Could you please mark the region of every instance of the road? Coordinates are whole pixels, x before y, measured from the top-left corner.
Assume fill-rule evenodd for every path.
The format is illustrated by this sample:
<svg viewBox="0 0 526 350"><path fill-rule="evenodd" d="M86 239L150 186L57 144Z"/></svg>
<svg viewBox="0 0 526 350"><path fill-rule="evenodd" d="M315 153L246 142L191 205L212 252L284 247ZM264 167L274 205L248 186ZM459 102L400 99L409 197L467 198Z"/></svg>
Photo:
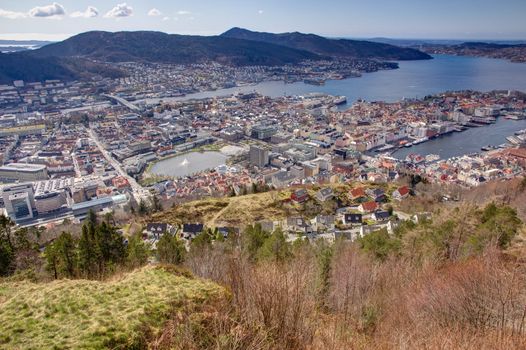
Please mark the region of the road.
<svg viewBox="0 0 526 350"><path fill-rule="evenodd" d="M127 174L124 170L119 162L111 156L111 155L104 147L97 137L96 133L90 128L88 131L89 136L94 142L101 152L106 159L120 175L127 179L131 187L134 198L138 201L142 200L149 203L151 195L149 191L144 188L132 177Z"/></svg>
<svg viewBox="0 0 526 350"><path fill-rule="evenodd" d="M126 107L132 111L135 112L139 112L140 110L140 108L126 100L120 97L112 95L106 94L102 94L102 96L115 101Z"/></svg>

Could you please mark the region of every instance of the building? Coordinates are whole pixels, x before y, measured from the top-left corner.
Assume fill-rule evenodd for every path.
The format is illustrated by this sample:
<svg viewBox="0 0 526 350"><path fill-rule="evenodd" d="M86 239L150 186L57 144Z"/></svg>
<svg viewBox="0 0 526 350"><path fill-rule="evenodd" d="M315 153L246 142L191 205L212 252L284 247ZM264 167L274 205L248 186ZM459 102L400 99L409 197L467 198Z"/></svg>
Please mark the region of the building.
<svg viewBox="0 0 526 350"><path fill-rule="evenodd" d="M262 147L254 145L251 145L249 154L250 164L256 166L260 168L262 168L268 164L269 162L269 151L266 149Z"/></svg>
<svg viewBox="0 0 526 350"><path fill-rule="evenodd" d="M57 211L67 204L66 196L65 191L54 191L52 192L46 192L36 195L35 196L35 207L38 214L48 214Z"/></svg>
<svg viewBox="0 0 526 350"><path fill-rule="evenodd" d="M251 130L251 137L261 140L265 140L266 141L270 140L273 135L277 132L277 130L274 126L270 125L255 125Z"/></svg>
<svg viewBox="0 0 526 350"><path fill-rule="evenodd" d="M0 167L0 181L11 182L19 181L23 182L28 181L33 181L46 180L49 178L47 169L47 165L37 164L16 163L12 163Z"/></svg>
<svg viewBox="0 0 526 350"><path fill-rule="evenodd" d="M25 183L23 184L13 185L4 187L2 191L2 198L4 202L6 212L9 217L16 222L23 220L32 219L34 216L35 206L34 193L32 183Z"/></svg>

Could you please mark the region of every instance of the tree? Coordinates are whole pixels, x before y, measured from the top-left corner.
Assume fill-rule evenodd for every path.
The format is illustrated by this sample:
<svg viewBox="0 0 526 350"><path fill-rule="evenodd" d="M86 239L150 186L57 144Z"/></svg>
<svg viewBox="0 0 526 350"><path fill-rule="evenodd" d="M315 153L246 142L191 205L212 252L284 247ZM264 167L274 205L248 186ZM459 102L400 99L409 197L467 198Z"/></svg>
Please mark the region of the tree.
<svg viewBox="0 0 526 350"><path fill-rule="evenodd" d="M96 259L94 249L94 242L90 236L88 229L88 225L84 224L82 227L82 231L78 246L78 265L80 270L84 275L88 277L92 277L95 263Z"/></svg>
<svg viewBox="0 0 526 350"><path fill-rule="evenodd" d="M14 253L12 248L9 244L7 240L2 237L0 239L0 276L7 276L12 272L12 268L14 259Z"/></svg>
<svg viewBox="0 0 526 350"><path fill-rule="evenodd" d="M139 235L133 235L129 240L127 249L127 253L126 260L128 267L133 268L137 268L145 265L148 260L150 253L150 247L142 239Z"/></svg>
<svg viewBox="0 0 526 350"><path fill-rule="evenodd" d="M290 243L287 242L284 234L281 229L277 229L266 239L261 247L258 251L257 255L259 260L270 259L279 262L283 262L291 256L291 250Z"/></svg>
<svg viewBox="0 0 526 350"><path fill-rule="evenodd" d="M164 233L160 239L157 244L157 254L160 262L164 263L175 264L179 264L183 262L185 257L186 253L184 242L175 235Z"/></svg>
<svg viewBox="0 0 526 350"><path fill-rule="evenodd" d="M208 248L211 244L212 240L212 232L208 229L204 228L202 232L195 236L191 243L193 249L197 249L199 250Z"/></svg>
<svg viewBox="0 0 526 350"><path fill-rule="evenodd" d="M399 239L390 236L386 229L382 229L368 234L358 240L361 248L365 251L371 254L376 258L383 261L391 254L395 254L400 252L401 247L401 243Z"/></svg>
<svg viewBox="0 0 526 350"><path fill-rule="evenodd" d="M58 279L58 256L56 247L54 243L51 243L46 246L44 254L47 262L46 267L47 270L53 273L54 279Z"/></svg>
<svg viewBox="0 0 526 350"><path fill-rule="evenodd" d="M258 250L262 247L264 243L269 236L269 233L262 230L261 224L255 224L247 227L243 236L243 241L244 239L243 246L245 251L248 255L250 259L254 261L256 258Z"/></svg>
<svg viewBox="0 0 526 350"><path fill-rule="evenodd" d="M162 211L163 209L162 203L160 201L158 197L159 196L153 196L152 202L153 204L153 210L156 212Z"/></svg>
<svg viewBox="0 0 526 350"><path fill-rule="evenodd" d="M147 214L149 210L147 205L143 199L141 199L139 203L139 206L138 211L139 215L143 216Z"/></svg>
<svg viewBox="0 0 526 350"><path fill-rule="evenodd" d="M76 252L76 243L71 234L66 232L62 232L62 233L52 244L52 255L55 255L54 259L56 259L55 263L56 265L54 269L55 271L63 274L67 277L71 278L75 276L76 272L76 260L75 256Z"/></svg>

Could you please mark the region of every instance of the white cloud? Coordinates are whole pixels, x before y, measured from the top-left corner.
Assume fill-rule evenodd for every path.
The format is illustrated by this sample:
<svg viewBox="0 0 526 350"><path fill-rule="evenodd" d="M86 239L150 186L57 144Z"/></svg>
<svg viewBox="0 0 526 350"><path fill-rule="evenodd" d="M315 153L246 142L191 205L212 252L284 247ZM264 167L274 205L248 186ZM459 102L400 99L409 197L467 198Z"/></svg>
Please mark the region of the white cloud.
<svg viewBox="0 0 526 350"><path fill-rule="evenodd" d="M262 10L258 10L258 14L260 14L260 15L264 13L264 11Z"/></svg>
<svg viewBox="0 0 526 350"><path fill-rule="evenodd" d="M98 9L92 6L88 6L88 7L84 12L80 11L73 12L70 16L74 18L90 18L97 17L99 13Z"/></svg>
<svg viewBox="0 0 526 350"><path fill-rule="evenodd" d="M133 8L127 5L126 3L116 5L113 9L106 13L104 17L111 18L115 18L128 17L133 15Z"/></svg>
<svg viewBox="0 0 526 350"><path fill-rule="evenodd" d="M43 6L39 6L32 8L29 12L29 16L32 17L55 18L65 15L65 11L63 6L60 4L55 2L52 4Z"/></svg>
<svg viewBox="0 0 526 350"><path fill-rule="evenodd" d="M152 8L150 11L149 9L148 16L158 16L162 15L162 12L159 10L155 8Z"/></svg>
<svg viewBox="0 0 526 350"><path fill-rule="evenodd" d="M0 9L0 17L5 18L11 19L15 19L26 18L27 16L27 14L22 12L17 12Z"/></svg>
<svg viewBox="0 0 526 350"><path fill-rule="evenodd" d="M182 16L186 15L190 15L191 13L190 11L182 10L181 10L176 13L179 15L184 15Z"/></svg>
<svg viewBox="0 0 526 350"><path fill-rule="evenodd" d="M171 17L163 17L162 21L168 21L170 18Z"/></svg>

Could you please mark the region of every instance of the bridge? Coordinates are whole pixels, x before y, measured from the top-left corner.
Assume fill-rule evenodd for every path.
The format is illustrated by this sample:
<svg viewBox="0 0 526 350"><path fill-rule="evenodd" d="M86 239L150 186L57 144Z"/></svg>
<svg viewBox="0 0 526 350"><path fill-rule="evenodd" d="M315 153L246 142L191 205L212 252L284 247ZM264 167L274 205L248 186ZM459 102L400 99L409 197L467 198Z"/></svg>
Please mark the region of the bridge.
<svg viewBox="0 0 526 350"><path fill-rule="evenodd" d="M132 111L135 112L139 112L140 110L140 108L133 104L123 98L116 96L107 94L103 94L101 95L111 100L115 101L120 104L126 107Z"/></svg>

